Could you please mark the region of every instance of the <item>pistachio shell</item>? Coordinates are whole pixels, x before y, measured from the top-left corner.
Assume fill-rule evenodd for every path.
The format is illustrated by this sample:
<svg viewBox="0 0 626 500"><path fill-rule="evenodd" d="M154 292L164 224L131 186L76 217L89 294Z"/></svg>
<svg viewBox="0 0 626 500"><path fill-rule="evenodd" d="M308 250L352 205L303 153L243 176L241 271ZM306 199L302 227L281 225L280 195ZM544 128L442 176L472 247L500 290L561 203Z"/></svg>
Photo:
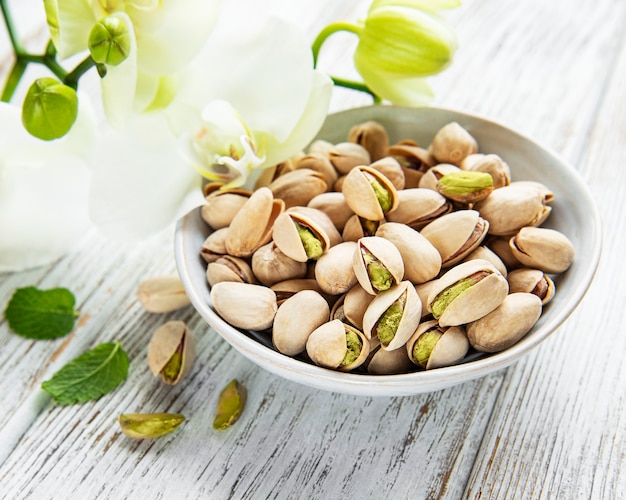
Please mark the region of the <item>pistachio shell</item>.
<svg viewBox="0 0 626 500"><path fill-rule="evenodd" d="M297 278L293 279L289 279L281 281L270 286L270 288L276 293L278 306L288 298L303 290L314 290L321 294L323 292L315 279L301 278Z"/></svg>
<svg viewBox="0 0 626 500"><path fill-rule="evenodd" d="M456 122L451 122L438 130L429 148L430 152L437 161L441 163L450 163L459 166L465 157L478 152L478 146L476 140L470 135L468 131Z"/></svg>
<svg viewBox="0 0 626 500"><path fill-rule="evenodd" d="M302 290L283 302L278 309L275 316L272 331L272 341L278 351L289 356L295 356L305 351L308 337L316 328L329 321L330 313L328 302L318 293L311 290Z"/></svg>
<svg viewBox="0 0 626 500"><path fill-rule="evenodd" d="M307 271L306 263L297 261L284 254L273 241L255 251L252 257L252 270L257 279L265 286L270 286L284 280L291 279L304 278Z"/></svg>
<svg viewBox="0 0 626 500"><path fill-rule="evenodd" d="M493 180L493 185L495 189L507 186L511 183L511 176L510 169L507 163L502 160L497 154L474 154L465 158L461 164L462 169L470 171L482 172L490 174Z"/></svg>
<svg viewBox="0 0 626 500"><path fill-rule="evenodd" d="M516 187L520 187L529 188L539 192L543 200L544 204L549 205L554 201L554 195L553 191L544 184L538 181L521 180L510 183Z"/></svg>
<svg viewBox="0 0 626 500"><path fill-rule="evenodd" d="M401 316L396 329L395 334L390 342L384 343L381 338L382 348L386 350L394 350L403 346L415 331L421 319L422 304L412 284L408 281L404 281L390 289L377 295L367 308L363 318L363 333L368 338L376 337L375 333L381 319L390 307L400 299L404 302Z"/></svg>
<svg viewBox="0 0 626 500"><path fill-rule="evenodd" d="M505 298L501 305L492 312L479 319L467 325L467 334L472 347L483 352L499 352L513 345L529 332L540 317L542 309L541 300L535 295L528 293L512 293Z"/></svg>
<svg viewBox="0 0 626 500"><path fill-rule="evenodd" d="M489 313L501 304L508 292L508 284L506 280L493 265L486 261L478 259L459 264L448 271L439 279L431 291L427 301L428 310L433 313L433 304L442 293L467 279L478 279L478 281L472 284L453 297L438 319L441 326L457 326L474 321Z"/></svg>
<svg viewBox="0 0 626 500"><path fill-rule="evenodd" d="M347 174L354 167L362 165L368 165L371 161L368 151L362 146L358 144L350 142L344 142L336 144L329 152L328 155L331 162L340 174Z"/></svg>
<svg viewBox="0 0 626 500"><path fill-rule="evenodd" d="M421 233L440 253L442 260L442 267L448 267L460 261L477 248L486 236L490 225L481 218L479 213L474 210L459 210L440 217L427 225L422 229Z"/></svg>
<svg viewBox="0 0 626 500"><path fill-rule="evenodd" d="M357 244L354 242L344 242L330 248L321 258L317 260L315 267L315 277L321 289L326 293L333 295L341 294L346 292L358 282L352 266L353 259Z"/></svg>
<svg viewBox="0 0 626 500"><path fill-rule="evenodd" d="M460 326L445 327L441 327L436 320L432 320L420 324L406 344L406 352L412 362L428 370L430 369L453 365L459 363L465 356L469 349L469 344L464 327ZM417 348L424 350L422 355L426 356L426 361L415 359L414 352L416 345L421 340L425 340L427 343ZM423 336L431 333L435 331L436 337L430 340Z"/></svg>
<svg viewBox="0 0 626 500"><path fill-rule="evenodd" d="M404 170L406 179L414 177L410 173L419 173L418 179L429 168L435 165L438 161L426 149L418 146L414 142L404 141L395 144L390 147L388 151L388 155L392 156L400 163ZM417 184L409 186L407 183L404 187L417 187Z"/></svg>
<svg viewBox="0 0 626 500"><path fill-rule="evenodd" d="M347 203L354 213L368 220L382 220L386 214L392 213L398 207L398 192L390 181L382 174L376 170L365 166L360 166L353 169L347 174L342 186L342 192L344 195ZM388 196L387 205L383 208L378 198L372 182L377 183Z"/></svg>
<svg viewBox="0 0 626 500"><path fill-rule="evenodd" d="M384 175L393 185L397 190L401 190L405 188L405 176L404 171L398 161L394 158L390 156L386 156L370 164L369 167L378 171Z"/></svg>
<svg viewBox="0 0 626 500"><path fill-rule="evenodd" d="M207 281L210 286L222 281L234 281L244 283L256 283L256 279L250 266L245 260L227 255L225 255L208 264L206 273Z"/></svg>
<svg viewBox="0 0 626 500"><path fill-rule="evenodd" d="M379 375L390 375L410 372L413 367L405 349L396 349L391 351L383 349L379 343L375 348L370 347L370 353L368 358L365 363L368 374Z"/></svg>
<svg viewBox="0 0 626 500"><path fill-rule="evenodd" d="M215 230L207 237L203 243L200 253L203 259L207 262L212 262L224 255L228 253L226 246L226 239L229 231L228 227Z"/></svg>
<svg viewBox="0 0 626 500"><path fill-rule="evenodd" d="M136 297L144 309L150 312L160 313L171 312L187 306L190 302L180 279L176 274L171 276L159 276L147 279L141 282L138 287L136 293Z"/></svg>
<svg viewBox="0 0 626 500"><path fill-rule="evenodd" d="M510 293L522 292L531 293L538 296L541 300L543 305L547 304L554 297L555 291L555 285L552 279L541 270L535 269L524 268L514 270L506 277L509 284Z"/></svg>
<svg viewBox="0 0 626 500"><path fill-rule="evenodd" d="M437 276L441 269L442 260L438 250L422 235L417 231L404 224L389 222L380 226L375 234L393 243L400 252L404 265L404 278L410 281L414 284L418 284L431 280Z"/></svg>
<svg viewBox="0 0 626 500"><path fill-rule="evenodd" d="M228 254L239 257L249 257L259 248L270 241L273 223L278 216L284 209L284 203L280 200L275 199L271 191L267 188L260 188L249 198L233 219L229 227L225 243Z"/></svg>
<svg viewBox="0 0 626 500"><path fill-rule="evenodd" d="M445 163L441 163L431 167L424 173L419 182L418 188L429 189L436 191L439 179L445 175L452 172L456 172L460 170L456 165Z"/></svg>
<svg viewBox="0 0 626 500"><path fill-rule="evenodd" d="M169 321L158 328L154 333L148 346L148 362L150 369L155 376L160 374L163 381L169 384L176 384L190 371L195 355L195 345L192 333L183 321Z"/></svg>
<svg viewBox="0 0 626 500"><path fill-rule="evenodd" d="M365 362L369 353L369 342L361 332L339 320L335 319L322 325L312 332L308 339L306 346L307 353L313 362L319 366L342 371L349 371L359 366ZM357 336L361 345L359 355L352 361L346 364L342 364L348 351L346 337L346 332L351 332Z"/></svg>
<svg viewBox="0 0 626 500"><path fill-rule="evenodd" d="M429 294L437 285L437 279L434 279L427 282L419 284L415 286L416 291L423 305L422 310L422 318L432 315L431 314L427 307Z"/></svg>
<svg viewBox="0 0 626 500"><path fill-rule="evenodd" d="M325 230L318 224L310 218L297 213L287 211L280 215L275 221L273 231L273 240L276 246L286 255L292 259L299 262L307 262L311 257L316 259L330 247L330 240ZM321 254L318 256L310 256L300 234L303 229L305 230L311 240L317 242L317 250Z"/></svg>
<svg viewBox="0 0 626 500"><path fill-rule="evenodd" d="M547 273L557 274L566 271L574 261L575 250L569 239L562 233L553 229L532 227L524 227L510 240L509 244L514 257L527 267L539 269Z"/></svg>
<svg viewBox="0 0 626 500"><path fill-rule="evenodd" d="M508 271L516 268L522 267L522 265L515 257L509 245L510 237L498 237L490 236L487 240L487 246L493 253L497 255L507 268Z"/></svg>
<svg viewBox="0 0 626 500"><path fill-rule="evenodd" d="M323 174L308 168L301 168L282 175L271 183L268 187L276 198L283 200L285 207L288 208L295 206L305 206L311 199L327 190L327 185Z"/></svg>
<svg viewBox="0 0 626 500"><path fill-rule="evenodd" d="M210 295L212 304L217 313L227 322L235 327L255 331L265 330L271 327L277 310L276 293L268 287L250 284L231 282L221 282L212 287Z"/></svg>
<svg viewBox="0 0 626 500"><path fill-rule="evenodd" d="M316 196L308 203L308 207L320 210L326 214L339 232L343 231L346 223L354 213L346 203L345 198L341 192L327 192Z"/></svg>
<svg viewBox="0 0 626 500"><path fill-rule="evenodd" d="M415 229L419 230L429 223L452 210L452 205L442 195L435 191L423 188L411 188L398 191L398 206L396 210L386 215L387 221L405 224Z"/></svg>
<svg viewBox="0 0 626 500"><path fill-rule="evenodd" d="M267 187L275 180L281 176L291 171L295 170L295 162L299 159L299 155L271 167L265 168L261 171L254 185L254 191L262 187Z"/></svg>
<svg viewBox="0 0 626 500"><path fill-rule="evenodd" d="M217 229L228 226L236 214L245 203L252 193L251 191L244 189L234 189L222 190L223 183L208 183L203 190L205 197L205 203L201 209L201 216L213 229Z"/></svg>
<svg viewBox="0 0 626 500"><path fill-rule="evenodd" d="M389 139L385 128L380 123L373 121L367 121L353 126L348 133L348 141L356 143L365 148L368 152L370 157L370 161L376 161L385 156L389 145Z"/></svg>
<svg viewBox="0 0 626 500"><path fill-rule="evenodd" d="M404 274L404 266L401 254L394 244L387 240L376 236L372 236L359 239L353 255L353 268L357 279L361 286L370 294L375 294L389 287L402 281ZM377 279L382 283L376 284Z"/></svg>
<svg viewBox="0 0 626 500"><path fill-rule="evenodd" d="M296 169L301 169L303 168L312 170L321 173L327 186L327 191L331 189L338 178L338 174L335 168L329 159L327 154L317 153L311 153L299 159L296 164Z"/></svg>
<svg viewBox="0 0 626 500"><path fill-rule="evenodd" d="M367 236L374 236L377 230L382 223L384 223L384 219L380 221L375 221L367 220L355 214L347 220L342 235L342 239L345 241L357 241L361 238Z"/></svg>
<svg viewBox="0 0 626 500"><path fill-rule="evenodd" d="M479 259L485 260L489 262L506 278L508 273L506 266L497 254L488 248L487 246L481 245L474 250L462 260L465 262L472 260Z"/></svg>
<svg viewBox="0 0 626 500"><path fill-rule="evenodd" d="M348 322L349 322L361 331L363 330L363 317L369 305L374 298L374 296L365 291L359 284L355 284L343 297L343 313Z"/></svg>

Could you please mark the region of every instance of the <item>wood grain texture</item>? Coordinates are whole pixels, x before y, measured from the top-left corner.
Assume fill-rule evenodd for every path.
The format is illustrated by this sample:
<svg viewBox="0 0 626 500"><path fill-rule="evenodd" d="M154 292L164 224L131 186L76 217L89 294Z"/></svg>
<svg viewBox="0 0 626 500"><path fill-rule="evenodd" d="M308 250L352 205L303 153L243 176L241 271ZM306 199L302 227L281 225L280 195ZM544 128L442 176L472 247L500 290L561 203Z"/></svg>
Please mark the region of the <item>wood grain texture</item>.
<svg viewBox="0 0 626 500"><path fill-rule="evenodd" d="M432 80L437 104L475 113L503 122L557 151L580 169L597 198L605 225L603 258L593 286L571 318L533 353L505 371L443 391L404 398L366 398L317 391L277 378L249 363L211 331L191 308L164 315L145 313L133 297L137 284L147 277L174 272L171 227L141 244L115 243L91 233L78 248L53 265L20 273L0 274L0 305L6 303L16 287L31 285L42 287L67 286L76 294L80 318L69 338L34 343L11 334L3 317L0 321L0 390L4 411L0 412L0 498L189 498L448 498L619 498L626 489L626 391L624 317L626 276L622 269L625 227L626 101L623 86L626 75L626 4L620 0L467 0L462 7L446 13L459 35L460 47L452 67ZM129 378L118 390L100 400L75 407L58 407L39 390L39 384L69 360L100 342L120 340L131 359ZM146 346L153 331L169 318L187 321L197 340L197 357L192 372L178 386L166 386L152 376L146 364ZM254 17L270 11L301 25L310 40L328 22L355 19L365 14L369 2L228 0L225 11ZM134 441L122 435L115 420L120 412L180 411L189 419L175 434L153 441ZM249 400L241 420L230 430L219 432L211 428L218 392L235 377L248 386ZM356 40L348 34L336 34L322 52L319 66L341 76L354 75L350 56ZM371 102L368 96L340 89L333 94L333 111ZM41 36L35 23L27 29L35 39Z"/></svg>

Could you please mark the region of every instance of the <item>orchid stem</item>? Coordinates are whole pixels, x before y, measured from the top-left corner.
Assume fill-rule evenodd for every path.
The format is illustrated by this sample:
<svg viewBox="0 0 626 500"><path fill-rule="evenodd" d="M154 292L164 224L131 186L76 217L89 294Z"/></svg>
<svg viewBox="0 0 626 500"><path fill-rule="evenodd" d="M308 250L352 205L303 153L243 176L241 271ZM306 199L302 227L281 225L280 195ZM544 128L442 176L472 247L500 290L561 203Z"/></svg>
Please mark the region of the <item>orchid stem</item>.
<svg viewBox="0 0 626 500"><path fill-rule="evenodd" d="M355 24L344 22L334 22L325 27L317 36L312 45L314 67L316 67L319 53L324 42L333 34L340 31L347 31L359 35L361 31L361 27Z"/></svg>
<svg viewBox="0 0 626 500"><path fill-rule="evenodd" d="M373 99L375 104L380 104L383 100L371 90L366 84L342 78L336 77L331 77L334 84L338 86L367 93L371 95Z"/></svg>

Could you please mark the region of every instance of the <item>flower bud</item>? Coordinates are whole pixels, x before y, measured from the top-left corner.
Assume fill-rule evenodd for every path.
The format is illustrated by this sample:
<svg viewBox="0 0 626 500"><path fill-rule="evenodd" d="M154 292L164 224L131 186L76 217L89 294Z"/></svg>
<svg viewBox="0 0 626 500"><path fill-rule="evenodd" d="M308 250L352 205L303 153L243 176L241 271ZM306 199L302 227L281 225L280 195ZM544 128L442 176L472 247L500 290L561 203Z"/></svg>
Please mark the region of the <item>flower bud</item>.
<svg viewBox="0 0 626 500"><path fill-rule="evenodd" d="M35 80L29 89L23 103L22 112L22 122L27 131L32 135L43 140L50 140L62 137L70 130L76 119L78 110L78 99L74 89L51 77L46 77Z"/></svg>
<svg viewBox="0 0 626 500"><path fill-rule="evenodd" d="M105 64L113 66L117 66L128 57L131 47L131 40L128 27L120 17L110 16L104 18L94 25L89 33L88 46L91 55L96 63Z"/></svg>

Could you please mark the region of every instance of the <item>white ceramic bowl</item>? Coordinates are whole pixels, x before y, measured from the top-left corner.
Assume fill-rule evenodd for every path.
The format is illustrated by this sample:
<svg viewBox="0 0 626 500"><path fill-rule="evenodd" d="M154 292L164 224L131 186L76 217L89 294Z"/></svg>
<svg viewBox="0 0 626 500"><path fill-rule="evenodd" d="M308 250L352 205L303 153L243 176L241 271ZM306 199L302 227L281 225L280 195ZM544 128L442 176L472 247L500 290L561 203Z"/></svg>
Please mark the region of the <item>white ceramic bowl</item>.
<svg viewBox="0 0 626 500"><path fill-rule="evenodd" d="M601 227L597 208L584 182L577 171L556 155L530 139L490 120L452 110L433 108L408 108L385 106L369 106L330 115L317 137L335 143L345 141L350 126L368 120L376 120L386 127L391 141L412 138L422 145L428 145L437 130L451 121L456 121L477 139L480 151L499 154L511 167L513 180L537 180L547 185L556 194L552 212L544 226L560 230L571 240L576 250L576 259L568 271L556 279L557 292L553 300L546 306L538 323L521 341L503 352L467 361L455 366L395 375L369 375L332 371L282 354L273 349L265 335L237 330L220 318L211 307L210 294L205 275L206 265L198 253L211 230L201 218L199 208L192 211L177 223L175 238L175 257L182 282L194 307L216 332L248 359L266 370L290 380L325 390L371 396L398 396L435 391L483 376L508 366L536 347L559 327L578 305L593 279L601 252Z"/></svg>

